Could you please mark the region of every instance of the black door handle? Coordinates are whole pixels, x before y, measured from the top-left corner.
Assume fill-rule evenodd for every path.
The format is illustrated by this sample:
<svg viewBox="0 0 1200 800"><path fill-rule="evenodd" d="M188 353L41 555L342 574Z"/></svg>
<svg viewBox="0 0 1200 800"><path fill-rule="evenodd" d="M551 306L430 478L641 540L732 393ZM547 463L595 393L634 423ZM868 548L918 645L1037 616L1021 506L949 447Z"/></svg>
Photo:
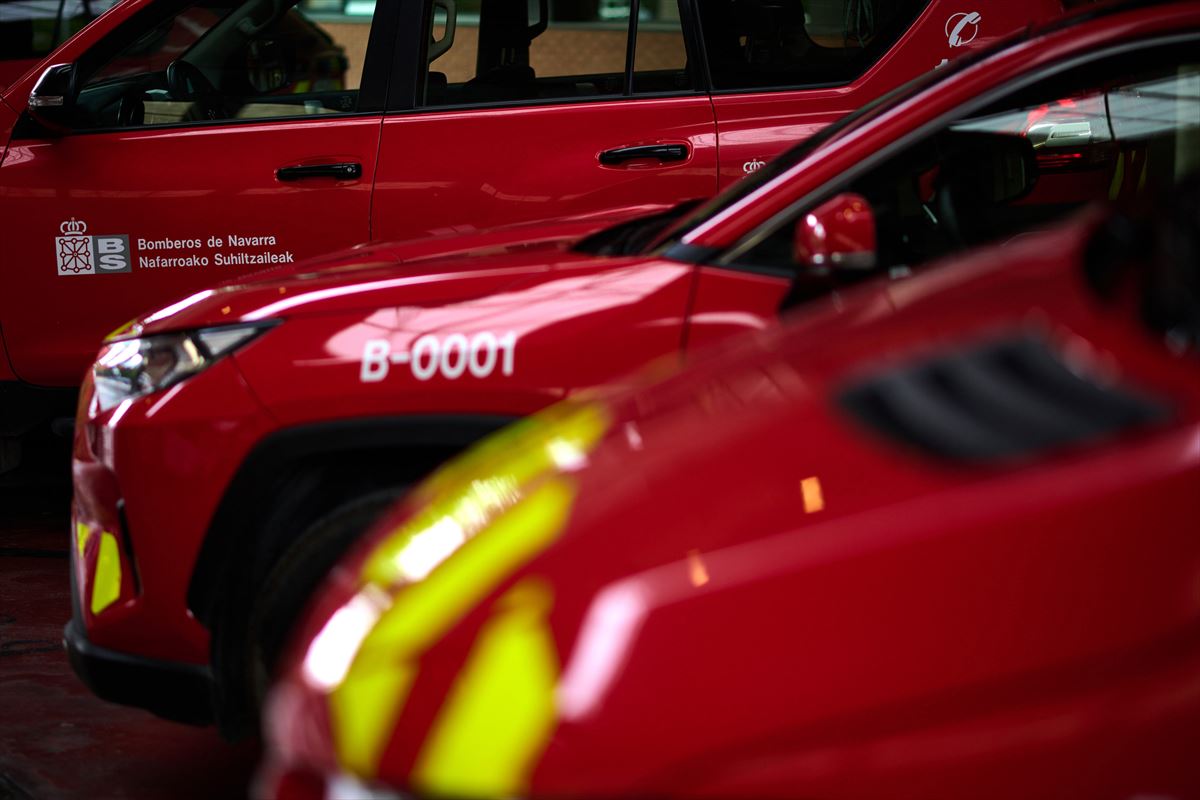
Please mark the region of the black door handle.
<svg viewBox="0 0 1200 800"><path fill-rule="evenodd" d="M279 168L276 172L277 179L281 181L295 181L312 178L331 177L343 180L350 180L360 178L363 171L361 163L338 163L332 164L305 165Z"/></svg>
<svg viewBox="0 0 1200 800"><path fill-rule="evenodd" d="M603 151L598 158L602 165L615 165L631 160L651 158L664 162L674 162L686 160L688 156L688 147L684 144L661 144L657 145L632 146Z"/></svg>

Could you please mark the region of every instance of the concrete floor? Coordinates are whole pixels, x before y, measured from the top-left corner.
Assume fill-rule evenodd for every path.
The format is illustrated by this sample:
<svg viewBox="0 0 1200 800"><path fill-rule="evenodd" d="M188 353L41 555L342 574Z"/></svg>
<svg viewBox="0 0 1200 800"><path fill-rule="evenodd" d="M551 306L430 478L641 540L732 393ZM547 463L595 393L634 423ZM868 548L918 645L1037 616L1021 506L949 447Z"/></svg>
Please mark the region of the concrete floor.
<svg viewBox="0 0 1200 800"><path fill-rule="evenodd" d="M0 489L0 800L58 798L199 799L244 797L259 753L254 741L231 745L221 740L212 728L193 728L160 720L144 712L112 705L92 697L71 671L62 649L61 631L70 614L67 549L69 486L54 481L48 485Z"/></svg>

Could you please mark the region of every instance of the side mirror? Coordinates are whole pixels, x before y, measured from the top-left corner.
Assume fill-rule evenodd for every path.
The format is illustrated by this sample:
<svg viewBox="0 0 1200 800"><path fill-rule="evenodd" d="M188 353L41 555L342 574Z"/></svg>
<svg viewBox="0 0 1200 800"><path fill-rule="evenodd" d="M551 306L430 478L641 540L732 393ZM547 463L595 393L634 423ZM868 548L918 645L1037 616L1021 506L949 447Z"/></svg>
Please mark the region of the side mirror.
<svg viewBox="0 0 1200 800"><path fill-rule="evenodd" d="M803 215L796 224L793 243L793 255L796 263L818 275L828 275L835 269L860 271L872 269L876 263L876 228L873 210L867 200L859 194L847 192L837 195Z"/></svg>
<svg viewBox="0 0 1200 800"><path fill-rule="evenodd" d="M39 78L30 94L28 104L28 113L37 122L51 131L60 133L69 130L69 122L75 102L75 68L73 64L56 64L47 68Z"/></svg>

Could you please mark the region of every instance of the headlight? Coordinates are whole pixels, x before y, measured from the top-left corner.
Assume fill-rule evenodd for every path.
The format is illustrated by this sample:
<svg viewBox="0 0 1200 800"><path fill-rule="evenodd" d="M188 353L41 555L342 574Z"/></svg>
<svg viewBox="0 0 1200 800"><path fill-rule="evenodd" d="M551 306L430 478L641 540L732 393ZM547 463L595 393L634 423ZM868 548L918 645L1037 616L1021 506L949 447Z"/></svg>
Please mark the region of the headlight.
<svg viewBox="0 0 1200 800"><path fill-rule="evenodd" d="M220 358L245 345L266 330L271 325L256 324L211 328L112 341L105 344L92 368L96 400L100 411L106 411L127 400L159 391L203 370Z"/></svg>

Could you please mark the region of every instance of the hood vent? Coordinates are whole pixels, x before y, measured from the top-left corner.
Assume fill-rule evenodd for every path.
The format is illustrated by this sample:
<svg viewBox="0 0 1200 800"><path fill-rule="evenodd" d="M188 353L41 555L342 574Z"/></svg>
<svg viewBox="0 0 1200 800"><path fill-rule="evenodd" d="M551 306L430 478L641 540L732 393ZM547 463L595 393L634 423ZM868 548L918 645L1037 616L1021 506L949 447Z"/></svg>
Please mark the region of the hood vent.
<svg viewBox="0 0 1200 800"><path fill-rule="evenodd" d="M1054 448L1091 442L1166 418L1166 407L1150 398L1073 371L1044 343L1028 336L988 344L910 364L856 383L840 396L840 406L868 428L892 440L943 458L981 463L1032 457Z"/></svg>

